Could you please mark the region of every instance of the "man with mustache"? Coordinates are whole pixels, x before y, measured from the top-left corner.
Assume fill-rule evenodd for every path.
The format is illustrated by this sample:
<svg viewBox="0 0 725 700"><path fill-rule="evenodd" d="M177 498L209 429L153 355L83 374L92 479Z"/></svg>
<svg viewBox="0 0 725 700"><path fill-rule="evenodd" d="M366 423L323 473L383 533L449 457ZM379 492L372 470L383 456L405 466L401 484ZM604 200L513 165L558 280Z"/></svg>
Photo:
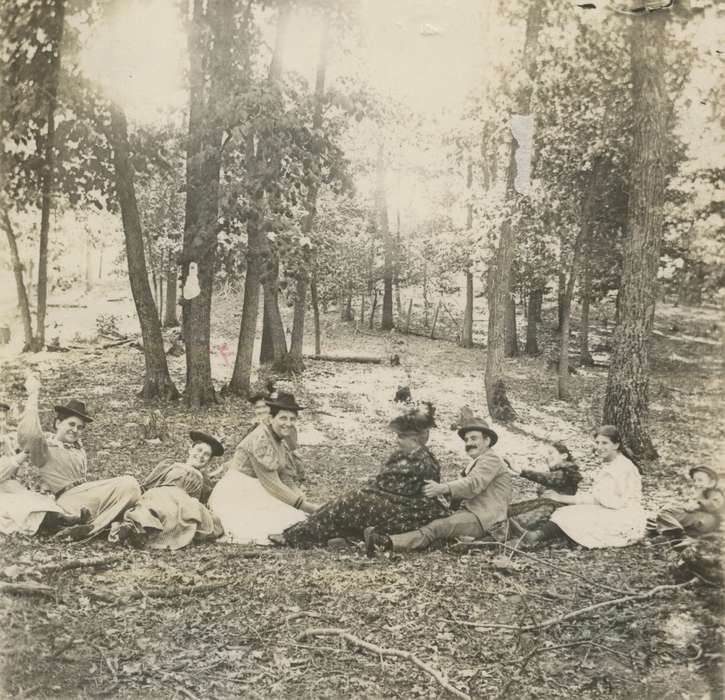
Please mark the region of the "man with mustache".
<svg viewBox="0 0 725 700"><path fill-rule="evenodd" d="M450 516L435 520L417 530L390 536L376 532L375 528L366 528L364 535L368 557L373 557L378 547L390 551L407 551L425 549L435 541L446 541L460 536L479 538L496 523L506 518L512 492L511 476L503 460L492 449L499 437L482 418L472 417L463 424L458 431L471 462L463 469L458 479L443 483L427 481L422 493L428 498L447 497L451 499L452 507L458 506L458 510Z"/></svg>

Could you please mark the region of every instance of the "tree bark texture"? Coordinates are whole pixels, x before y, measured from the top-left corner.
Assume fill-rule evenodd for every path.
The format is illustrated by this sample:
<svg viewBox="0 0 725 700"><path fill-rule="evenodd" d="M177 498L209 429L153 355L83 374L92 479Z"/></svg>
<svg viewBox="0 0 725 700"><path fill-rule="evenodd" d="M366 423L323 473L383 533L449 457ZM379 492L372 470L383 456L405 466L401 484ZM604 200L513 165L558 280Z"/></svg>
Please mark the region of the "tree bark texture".
<svg viewBox="0 0 725 700"><path fill-rule="evenodd" d="M130 283L133 297L141 328L145 365L145 377L141 395L146 399L175 400L180 396L170 377L164 347L160 321L149 282L144 249L144 238L136 199L125 113L114 104L111 108L111 125L110 134L113 151L116 190L121 210Z"/></svg>
<svg viewBox="0 0 725 700"><path fill-rule="evenodd" d="M393 254L394 247L389 228L385 182L385 171L384 146L382 142L378 145L377 162L377 183L375 196L377 213L377 230L383 241L384 251L383 292L381 330L390 330L394 327L393 310L393 275L394 271Z"/></svg>
<svg viewBox="0 0 725 700"><path fill-rule="evenodd" d="M649 348L656 300L657 276L664 219L664 205L670 128L672 123L671 105L667 95L664 74L665 12L651 12L632 18L631 52L634 100L633 150L623 269L619 303L619 320L615 330L603 416L606 423L614 424L620 431L626 444L635 455L646 459L656 457L657 453L648 431Z"/></svg>
<svg viewBox="0 0 725 700"><path fill-rule="evenodd" d="M489 300L489 315L485 380L487 403L491 417L497 420L508 421L515 419L516 414L507 395L504 377L504 342L505 314L511 286L511 271L516 249L516 232L512 226L511 217L507 217L501 228L498 249L491 271L493 275ZM531 2L527 13L524 52L524 67L528 77L528 83L517 95L517 113L523 115L530 114L533 85L536 74L536 58L539 31L543 20L543 4L538 2ZM510 203L518 198L514 188L516 173L516 163L515 158L517 146L512 136L506 175L506 198Z"/></svg>
<svg viewBox="0 0 725 700"><path fill-rule="evenodd" d="M590 248L586 246L583 263L581 293L581 312L579 336L580 361L583 366L593 366L594 362L590 352L589 345L590 308L591 300L591 265L587 258Z"/></svg>
<svg viewBox="0 0 725 700"><path fill-rule="evenodd" d="M6 232L10 253L10 257L14 275L19 309L23 325L24 340L23 345L23 352L27 351L31 349L33 341L32 320L28 295L25 285L23 272L24 268L20 258L16 236L14 231L8 214L3 209L2 214L2 227Z"/></svg>
<svg viewBox="0 0 725 700"><path fill-rule="evenodd" d="M210 345L211 308L218 228L218 208L223 127L219 112L229 88L227 77L234 21L235 0L214 0L205 4L200 0L194 0L189 38L190 74L190 97L186 173L187 190L182 258L182 284L186 281L191 261L197 264L200 293L196 298L182 300L183 328L187 363L185 398L187 405L198 408L216 402L211 372Z"/></svg>
<svg viewBox="0 0 725 700"><path fill-rule="evenodd" d="M543 295L543 289L539 288L530 289L528 300L527 323L526 335L525 354L532 356L537 356L539 352L537 337L537 324L540 314L541 302Z"/></svg>
<svg viewBox="0 0 725 700"><path fill-rule="evenodd" d="M505 319L504 346L504 353L506 357L515 357L519 355L517 332L516 307L515 295L510 293L508 299L506 308Z"/></svg>
<svg viewBox="0 0 725 700"><path fill-rule="evenodd" d="M164 319L164 327L168 328L178 326L177 307L178 271L178 266L171 255L167 265L166 276L166 305Z"/></svg>
<svg viewBox="0 0 725 700"><path fill-rule="evenodd" d="M57 108L61 61L61 48L64 31L65 0L55 0L53 10L54 18L51 41L52 57L49 80L47 90L47 131L43 151L41 190L41 220L39 238L36 333L31 345L33 350L41 351L45 344L45 332L47 305L48 279L48 250L50 217L52 206L56 155L55 118Z"/></svg>

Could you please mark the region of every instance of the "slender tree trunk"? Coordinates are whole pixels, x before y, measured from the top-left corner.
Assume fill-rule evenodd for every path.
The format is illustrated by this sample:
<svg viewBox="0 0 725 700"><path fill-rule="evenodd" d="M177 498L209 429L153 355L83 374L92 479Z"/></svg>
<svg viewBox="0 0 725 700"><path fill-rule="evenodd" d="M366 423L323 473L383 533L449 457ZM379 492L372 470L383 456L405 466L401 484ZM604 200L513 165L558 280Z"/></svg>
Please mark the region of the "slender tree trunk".
<svg viewBox="0 0 725 700"><path fill-rule="evenodd" d="M424 260L423 271L423 287L422 294L423 298L424 314L424 327L429 329L429 310L428 287L427 260Z"/></svg>
<svg viewBox="0 0 725 700"><path fill-rule="evenodd" d="M558 273L557 284L558 282L557 297L557 328L560 332L562 325L564 310L564 300L566 292L566 275L563 269L564 265L563 258L563 253L560 257L559 264L560 269Z"/></svg>
<svg viewBox="0 0 725 700"><path fill-rule="evenodd" d="M168 328L178 326L177 307L178 269L173 255L170 255L167 266L166 279L166 305L164 319L164 327Z"/></svg>
<svg viewBox="0 0 725 700"><path fill-rule="evenodd" d="M309 281L309 276L305 268L297 283L296 288L294 315L289 362L292 371L300 371L304 369L303 352L304 328L306 309L306 294ZM321 40L320 50L316 74L313 117L312 121L313 131L316 135L321 132L323 124L323 115L330 23L329 15L325 14ZM312 233L317 202L318 188L316 179L308 187L306 207L307 211L303 224L305 233L309 235ZM319 177L319 160L316 148L311 165L314 178Z"/></svg>
<svg viewBox="0 0 725 700"><path fill-rule="evenodd" d="M373 295L371 311L369 319L369 328L371 331L374 327L374 323L375 313L377 308L378 294L376 289Z"/></svg>
<svg viewBox="0 0 725 700"><path fill-rule="evenodd" d="M516 303L514 294L510 292L506 306L505 319L504 346L504 355L507 357L515 357L519 355L517 332L516 311Z"/></svg>
<svg viewBox="0 0 725 700"><path fill-rule="evenodd" d="M393 310L393 242L389 230L386 192L385 187L385 172L384 147L381 142L378 147L377 162L377 182L376 193L377 227L379 233L383 240L384 252L383 294L381 328L383 330L390 330L394 327Z"/></svg>
<svg viewBox="0 0 725 700"><path fill-rule="evenodd" d="M526 335L525 354L531 356L537 356L539 353L537 338L537 318L539 313L543 291L541 288L530 289L528 297L527 328Z"/></svg>
<svg viewBox="0 0 725 700"><path fill-rule="evenodd" d="M588 258L590 247L586 246L585 252L582 281L581 298L581 313L579 337L580 361L583 366L593 366L594 362L589 349L589 334L591 291L591 266L587 258Z"/></svg>
<svg viewBox="0 0 725 700"><path fill-rule="evenodd" d="M47 98L47 130L43 156L41 190L41 219L39 239L36 333L32 343L32 350L41 351L45 344L45 334L48 280L48 249L50 218L54 183L56 153L55 122L60 78L61 56L61 48L64 31L65 0L55 0L53 10L55 21L53 26L51 74L46 92Z"/></svg>
<svg viewBox="0 0 725 700"><path fill-rule="evenodd" d="M248 238L248 251L242 312L235 363L231 380L227 388L228 393L244 397L249 396L251 385L251 374L253 359L253 352L257 326L261 285L260 273L261 267L258 238L260 234L256 229L256 223L248 222L247 228Z"/></svg>
<svg viewBox="0 0 725 700"><path fill-rule="evenodd" d="M465 348L473 348L473 304L474 298L473 275L470 269L466 269L465 273L466 283L466 291L464 312L463 325L461 337L461 346ZM467 205L466 218L466 231L471 232L473 224L473 205L470 200ZM473 162L469 161L467 169L467 189L470 199L473 181Z"/></svg>
<svg viewBox="0 0 725 700"><path fill-rule="evenodd" d="M401 234L400 211L398 210L396 214L396 233L395 254L394 277L396 307L396 311L398 320L398 327L400 327L403 315L400 285L400 273L401 253L402 249L401 244Z"/></svg>
<svg viewBox="0 0 725 700"><path fill-rule="evenodd" d="M23 270L24 269L20 258L16 237L8 214L4 209L1 213L2 219L2 227L6 232L10 253L11 262L14 274L19 309L23 325L24 338L23 349L24 352L30 350L33 341L32 322L29 300L24 281Z"/></svg>
<svg viewBox="0 0 725 700"><path fill-rule="evenodd" d="M657 276L664 220L664 203L672 118L672 108L667 95L664 73L665 66L664 53L666 13L654 12L630 18L633 26L631 50L634 100L633 151L622 279L619 321L615 331L603 414L605 422L613 424L619 429L627 446L639 457L656 459L657 453L648 432L649 347L656 300Z"/></svg>
<svg viewBox="0 0 725 700"><path fill-rule="evenodd" d="M490 414L494 419L506 421L516 419L516 414L508 398L504 378L504 344L505 312L511 285L511 271L516 249L516 232L512 224L511 217L507 217L501 228L499 244L492 272L491 293L489 297L489 316L485 381L487 402ZM526 35L524 49L524 67L528 77L528 84L520 90L517 96L516 114L527 115L531 112L531 99L536 70L536 58L539 32L543 17L543 3L533 2L529 4L526 22ZM506 175L506 197L509 202L517 199L514 187L516 172L516 155L517 145L512 137Z"/></svg>
<svg viewBox="0 0 725 700"><path fill-rule="evenodd" d="M130 283L133 297L141 328L145 362L144 386L140 394L145 399L176 400L179 394L170 377L164 347L159 318L149 283L144 248L144 238L137 206L125 115L119 107L112 105L110 137L113 153L116 189L121 210Z"/></svg>
<svg viewBox="0 0 725 700"><path fill-rule="evenodd" d="M313 313L315 345L315 355L321 355L321 331L320 318L319 299L317 283L317 276L315 271L313 274L310 285L311 293L311 301Z"/></svg>

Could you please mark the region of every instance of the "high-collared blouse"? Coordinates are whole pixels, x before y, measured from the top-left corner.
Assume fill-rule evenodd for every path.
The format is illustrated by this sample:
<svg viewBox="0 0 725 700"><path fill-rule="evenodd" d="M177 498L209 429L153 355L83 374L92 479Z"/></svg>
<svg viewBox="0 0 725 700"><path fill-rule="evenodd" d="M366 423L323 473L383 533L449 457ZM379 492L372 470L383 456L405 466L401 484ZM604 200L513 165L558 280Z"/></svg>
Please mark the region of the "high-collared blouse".
<svg viewBox="0 0 725 700"><path fill-rule="evenodd" d="M87 459L86 452L81 443L66 444L58 440L54 434L43 432L40 423L37 406L31 399L27 404L18 426L18 441L20 448L29 452L31 465L37 466L41 481L41 488L53 493L57 493L72 484L87 481Z"/></svg>

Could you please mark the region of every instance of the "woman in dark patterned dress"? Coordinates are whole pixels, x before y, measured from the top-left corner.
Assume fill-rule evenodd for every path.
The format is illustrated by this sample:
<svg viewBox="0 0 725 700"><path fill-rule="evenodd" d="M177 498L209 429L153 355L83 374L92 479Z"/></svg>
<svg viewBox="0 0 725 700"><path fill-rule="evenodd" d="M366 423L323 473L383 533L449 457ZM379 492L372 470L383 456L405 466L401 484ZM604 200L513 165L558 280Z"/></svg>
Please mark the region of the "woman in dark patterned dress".
<svg viewBox="0 0 725 700"><path fill-rule="evenodd" d="M435 410L431 404L426 404L426 410L410 409L390 422L390 427L397 437L398 447L390 456L379 473L361 487L348 492L329 502L305 520L288 528L280 535L269 536L276 544L297 547L307 547L324 544L332 538L343 537L362 539L363 531L368 526L381 527L393 534L415 529L433 520L450 514L445 501L426 498L422 490L426 481L440 481L440 465L427 446L431 427L435 425L433 417Z"/></svg>
<svg viewBox="0 0 725 700"><path fill-rule="evenodd" d="M542 526L562 503L540 496L546 490L554 491L560 494L575 495L582 477L579 469L566 445L561 442L555 442L548 445L545 458L550 471L541 471L519 468L507 462L511 471L528 480L539 484L538 493L539 497L511 504L508 509L509 518L497 527L497 532L502 531L509 532L513 535L521 535L524 530L535 529Z"/></svg>

